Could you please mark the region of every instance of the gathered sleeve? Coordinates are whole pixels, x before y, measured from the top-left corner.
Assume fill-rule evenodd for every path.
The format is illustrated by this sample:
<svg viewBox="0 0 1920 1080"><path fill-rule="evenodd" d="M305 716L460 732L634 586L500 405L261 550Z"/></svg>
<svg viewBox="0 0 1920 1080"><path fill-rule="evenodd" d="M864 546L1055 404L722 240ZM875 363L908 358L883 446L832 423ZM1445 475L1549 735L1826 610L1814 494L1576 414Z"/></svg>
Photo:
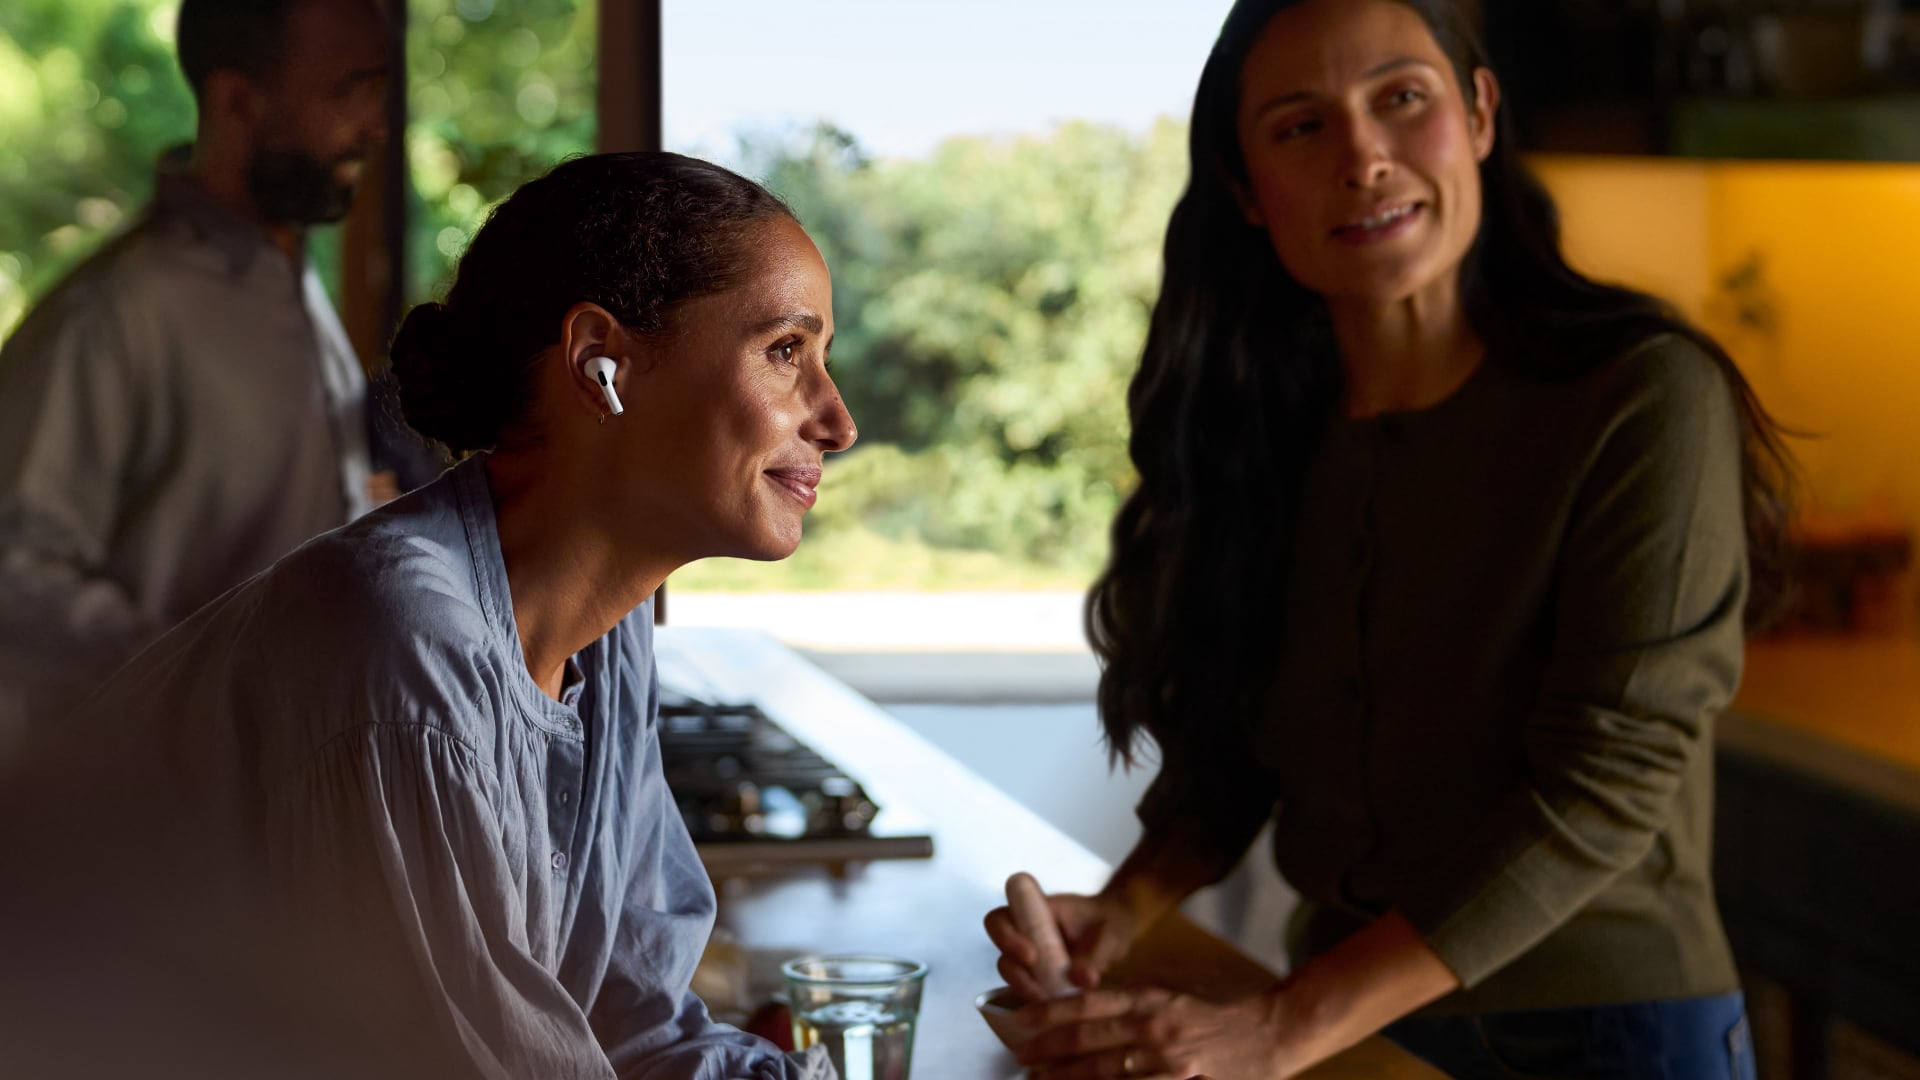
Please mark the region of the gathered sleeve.
<svg viewBox="0 0 1920 1080"><path fill-rule="evenodd" d="M1742 500L1741 428L1731 391L1721 374L1697 348L1671 345L1632 359L1647 375L1601 435L1561 547L1557 570L1552 655L1524 729L1525 777L1436 874L1400 905L1402 912L1466 987L1474 986L1564 923L1613 879L1646 856L1669 821L1683 780L1711 751L1710 720L1732 698L1741 673L1747 568Z"/></svg>
<svg viewBox="0 0 1920 1080"><path fill-rule="evenodd" d="M337 736L317 752L299 780L277 794L268 825L269 860L277 882L296 898L300 924L337 937L354 956L389 958L367 977L409 983L444 1043L460 1046L479 1076L592 1078L632 1080L831 1080L831 1067L819 1051L786 1057L764 1040L712 1020L689 986L711 924L711 898L676 904L691 882L706 883L689 842L683 862L644 859L634 865L607 969L582 1006L560 974L541 963L529 938L523 888L497 806L501 794L473 748L443 729L417 724L369 723ZM664 828L657 813L635 830Z"/></svg>
<svg viewBox="0 0 1920 1080"><path fill-rule="evenodd" d="M393 957L378 977L413 981L442 1043L459 1046L481 1076L611 1080L832 1080L823 1053L787 1058L773 1044L714 1021L689 987L713 921L713 892L664 781L653 723L653 667L626 656L598 692L618 701L624 719L588 718L584 738L598 747L580 763L578 736L555 739L539 728L556 717L495 719L518 708L487 661L458 647L393 648L369 659L370 689L344 705L359 717L300 759L291 781L268 793L267 855L276 883L299 905L302 920L338 937L356 953ZM577 807L580 835L569 841L548 808ZM456 618L429 606L409 610L416 626L435 626ZM605 670L597 651L588 678ZM632 645L630 629L611 636Z"/></svg>
<svg viewBox="0 0 1920 1080"><path fill-rule="evenodd" d="M492 781L469 746L441 729L413 724L370 723L346 731L319 749L302 775L273 797L267 827L268 860L278 884L288 887L305 925L353 942L355 954L391 956L394 967L368 976L413 981L444 1036L457 1041L480 1075L488 1077L608 1077L612 1074L579 1007L530 951L521 896L504 849Z"/></svg>

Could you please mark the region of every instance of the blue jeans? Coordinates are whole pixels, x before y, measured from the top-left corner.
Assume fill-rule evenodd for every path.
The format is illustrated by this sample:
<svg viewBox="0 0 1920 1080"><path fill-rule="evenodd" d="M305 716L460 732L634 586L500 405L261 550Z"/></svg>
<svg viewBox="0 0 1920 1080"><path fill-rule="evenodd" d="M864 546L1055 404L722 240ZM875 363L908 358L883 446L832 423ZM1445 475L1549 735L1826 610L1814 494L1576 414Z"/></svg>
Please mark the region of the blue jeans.
<svg viewBox="0 0 1920 1080"><path fill-rule="evenodd" d="M1602 1006L1439 1017L1412 1017L1388 1027L1385 1036L1458 1080L1519 1080L1523 1078L1554 1078L1558 1080L1755 1080L1754 1054L1741 993L1720 996Z"/></svg>

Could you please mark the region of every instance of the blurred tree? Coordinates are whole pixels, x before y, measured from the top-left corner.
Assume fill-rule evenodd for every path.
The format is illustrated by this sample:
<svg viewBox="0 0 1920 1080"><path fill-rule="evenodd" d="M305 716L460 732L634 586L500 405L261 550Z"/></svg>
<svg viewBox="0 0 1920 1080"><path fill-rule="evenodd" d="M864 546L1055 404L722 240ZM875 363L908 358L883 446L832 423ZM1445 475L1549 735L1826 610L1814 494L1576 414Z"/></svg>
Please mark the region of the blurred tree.
<svg viewBox="0 0 1920 1080"><path fill-rule="evenodd" d="M861 445L831 465L821 504L808 523L814 537L787 567L758 577L809 587L858 574L875 584L910 586L840 556L918 543L937 549L933 564L904 560L944 586L1020 583L1081 586L1105 558L1107 526L1133 476L1126 452L1125 389L1137 362L1157 288L1164 223L1185 180L1184 125L1166 119L1141 135L1085 123L1065 123L1045 137L948 139L927 160L871 160L850 134L825 124L796 137L748 137L741 146L742 165L788 199L821 246L835 277L837 379L862 432ZM683 586L735 587L750 580L719 563L682 571ZM1022 569L937 558L938 551L996 553Z"/></svg>
<svg viewBox="0 0 1920 1080"><path fill-rule="evenodd" d="M190 94L177 69L171 41L177 4L155 0L9 0L0 7L0 339L13 329L32 300L128 221L151 194L154 162L164 147L190 139L195 118Z"/></svg>
<svg viewBox="0 0 1920 1080"><path fill-rule="evenodd" d="M438 297L450 283L454 263L493 206L521 185L569 156L593 151L595 131L595 7L592 0L409 0L408 62L409 125L406 136L413 194L409 212L406 300L409 304Z"/></svg>

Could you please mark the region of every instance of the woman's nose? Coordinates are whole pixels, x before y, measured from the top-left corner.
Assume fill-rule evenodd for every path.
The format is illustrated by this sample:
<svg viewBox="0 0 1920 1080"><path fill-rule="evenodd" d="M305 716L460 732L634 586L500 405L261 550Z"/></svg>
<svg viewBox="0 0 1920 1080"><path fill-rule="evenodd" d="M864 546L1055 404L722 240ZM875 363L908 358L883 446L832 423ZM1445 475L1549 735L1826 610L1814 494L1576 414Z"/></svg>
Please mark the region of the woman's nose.
<svg viewBox="0 0 1920 1080"><path fill-rule="evenodd" d="M1342 149L1341 174L1343 182L1350 187L1363 189L1375 186L1388 177L1393 167L1384 132L1380 125L1366 118L1348 124Z"/></svg>
<svg viewBox="0 0 1920 1080"><path fill-rule="evenodd" d="M825 385L825 400L809 422L810 430L804 433L806 438L826 452L835 452L847 449L857 441L857 427L837 388L829 379Z"/></svg>

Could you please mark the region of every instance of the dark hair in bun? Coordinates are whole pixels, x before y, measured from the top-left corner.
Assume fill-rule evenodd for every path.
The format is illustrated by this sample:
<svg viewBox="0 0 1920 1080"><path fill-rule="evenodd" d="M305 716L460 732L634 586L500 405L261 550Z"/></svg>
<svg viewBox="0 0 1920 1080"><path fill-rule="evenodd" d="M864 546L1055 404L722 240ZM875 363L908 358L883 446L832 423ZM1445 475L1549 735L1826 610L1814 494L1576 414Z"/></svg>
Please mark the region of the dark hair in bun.
<svg viewBox="0 0 1920 1080"><path fill-rule="evenodd" d="M763 187L714 164L666 152L636 152L576 157L521 187L494 211L459 262L455 282L443 302L422 304L409 311L392 341L390 354L404 416L411 428L459 453L495 448L518 423L531 396L534 356L552 344L565 313L578 302L598 303L634 332L651 335L666 330L679 304L731 288L744 270L746 252L739 241L750 225L772 217L793 217L787 206Z"/></svg>

